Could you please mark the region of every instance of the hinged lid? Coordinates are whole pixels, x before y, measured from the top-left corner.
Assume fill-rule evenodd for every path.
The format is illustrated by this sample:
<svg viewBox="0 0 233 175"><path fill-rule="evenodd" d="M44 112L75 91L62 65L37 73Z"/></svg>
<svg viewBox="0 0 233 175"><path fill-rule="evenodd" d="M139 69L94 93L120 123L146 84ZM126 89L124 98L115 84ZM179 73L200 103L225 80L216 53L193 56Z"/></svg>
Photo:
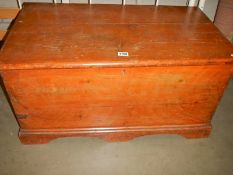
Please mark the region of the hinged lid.
<svg viewBox="0 0 233 175"><path fill-rule="evenodd" d="M48 68L69 68L93 66L161 66L184 65L225 64L233 61L231 55L233 52L232 45L222 36L218 30L198 8L185 7L145 6L98 5L62 4L36 4L30 3L24 5L24 7L16 19L14 24L11 29L2 48L0 58L0 69L25 69Z"/></svg>

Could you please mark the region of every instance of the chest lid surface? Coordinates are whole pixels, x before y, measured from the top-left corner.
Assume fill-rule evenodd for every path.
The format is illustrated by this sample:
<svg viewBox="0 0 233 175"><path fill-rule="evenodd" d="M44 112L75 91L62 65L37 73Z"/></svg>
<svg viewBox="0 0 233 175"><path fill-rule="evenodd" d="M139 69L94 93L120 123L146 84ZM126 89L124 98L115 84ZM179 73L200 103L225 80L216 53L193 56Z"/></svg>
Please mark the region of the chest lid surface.
<svg viewBox="0 0 233 175"><path fill-rule="evenodd" d="M0 70L15 69L59 68L69 68L95 66L117 67L118 66L159 66L188 65L225 64L233 61L231 55L233 52L232 45L226 40L218 30L199 9L194 7L144 6L99 5L61 4L48 4L26 3L16 19L11 29L1 50L0 59Z"/></svg>

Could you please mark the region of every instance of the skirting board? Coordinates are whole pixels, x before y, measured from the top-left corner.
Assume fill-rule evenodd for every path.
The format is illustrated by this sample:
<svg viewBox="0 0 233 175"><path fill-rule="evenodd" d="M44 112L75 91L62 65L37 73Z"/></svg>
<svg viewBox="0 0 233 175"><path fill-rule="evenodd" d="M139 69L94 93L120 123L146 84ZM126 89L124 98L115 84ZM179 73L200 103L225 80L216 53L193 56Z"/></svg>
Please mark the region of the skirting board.
<svg viewBox="0 0 233 175"><path fill-rule="evenodd" d="M159 134L177 134L182 136L186 138L199 138L208 137L211 131L211 124L207 125L194 125L176 126L154 127L132 127L100 128L92 128L70 129L29 129L31 130L25 129L20 129L19 134L20 141L24 144L45 144L52 140L59 138L66 137L95 137L103 139L107 141L112 142L126 141L142 136L146 135Z"/></svg>

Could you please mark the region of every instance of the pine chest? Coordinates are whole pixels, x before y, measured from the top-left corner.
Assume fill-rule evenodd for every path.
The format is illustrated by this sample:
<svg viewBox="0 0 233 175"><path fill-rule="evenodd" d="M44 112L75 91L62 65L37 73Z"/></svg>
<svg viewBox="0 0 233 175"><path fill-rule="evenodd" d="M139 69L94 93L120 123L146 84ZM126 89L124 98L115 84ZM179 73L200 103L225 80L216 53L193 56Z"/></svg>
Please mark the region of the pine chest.
<svg viewBox="0 0 233 175"><path fill-rule="evenodd" d="M46 143L54 138L80 136L98 137L110 141L124 141L139 136L151 134L178 134L188 138L208 137L211 130L211 119L230 79L233 67L232 46L221 34L218 30L198 8L154 6L140 6L57 4L29 4L24 5L7 36L0 55L0 71L7 94L20 127L19 136L21 142L25 144Z"/></svg>

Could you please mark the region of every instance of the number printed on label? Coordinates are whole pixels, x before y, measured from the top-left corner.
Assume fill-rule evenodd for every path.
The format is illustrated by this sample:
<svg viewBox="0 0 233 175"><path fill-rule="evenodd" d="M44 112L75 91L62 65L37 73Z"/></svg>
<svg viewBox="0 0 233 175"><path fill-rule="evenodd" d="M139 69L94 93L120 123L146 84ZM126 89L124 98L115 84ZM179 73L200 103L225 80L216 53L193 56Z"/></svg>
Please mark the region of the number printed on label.
<svg viewBox="0 0 233 175"><path fill-rule="evenodd" d="M118 56L126 57L129 56L128 52L118 52Z"/></svg>

